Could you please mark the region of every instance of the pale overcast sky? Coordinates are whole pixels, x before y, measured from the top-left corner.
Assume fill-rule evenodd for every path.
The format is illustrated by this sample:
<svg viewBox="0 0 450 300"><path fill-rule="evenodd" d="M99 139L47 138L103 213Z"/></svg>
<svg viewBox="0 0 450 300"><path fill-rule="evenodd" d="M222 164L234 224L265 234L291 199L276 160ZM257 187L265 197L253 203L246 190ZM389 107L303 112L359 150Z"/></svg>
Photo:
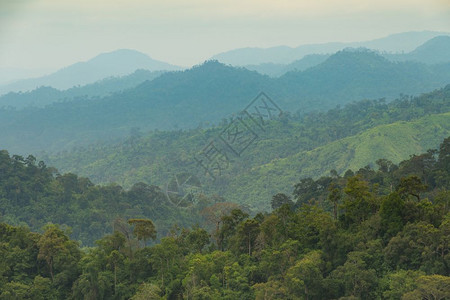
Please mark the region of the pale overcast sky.
<svg viewBox="0 0 450 300"><path fill-rule="evenodd" d="M450 0L313 0L167 0L161 1L145 0L0 0L0 67L41 68L57 68L90 58L100 53L122 48L137 49L156 59L184 66L197 64L220 52L242 47L267 47L279 45L297 46L308 43L369 40L397 32L431 30L450 32Z"/></svg>

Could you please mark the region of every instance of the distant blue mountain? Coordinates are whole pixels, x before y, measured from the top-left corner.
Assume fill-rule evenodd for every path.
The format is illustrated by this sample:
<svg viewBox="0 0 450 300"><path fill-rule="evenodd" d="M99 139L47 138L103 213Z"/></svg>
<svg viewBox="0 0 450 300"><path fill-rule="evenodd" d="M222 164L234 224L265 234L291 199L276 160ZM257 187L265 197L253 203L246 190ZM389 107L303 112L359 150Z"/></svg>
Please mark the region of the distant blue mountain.
<svg viewBox="0 0 450 300"><path fill-rule="evenodd" d="M278 77L288 72L293 71L303 71L307 69L315 66L325 61L331 54L310 54L305 56L301 59L293 62L289 64L283 64L265 63L257 65L247 65L244 67L250 70L257 71L258 73L268 75L272 77Z"/></svg>
<svg viewBox="0 0 450 300"><path fill-rule="evenodd" d="M412 51L420 45L437 36L444 35L450 35L450 33L437 32L433 31L424 31L420 32L408 32L390 35L386 37L369 41L345 43L333 43L313 44L303 45L293 48L285 46L280 46L268 48L244 48L236 49L214 55L211 59L216 59L222 63L229 64L236 66L257 65L265 63L282 64L289 64L304 57L309 54L331 54L349 47L356 48L363 47L384 52L397 53L408 52Z"/></svg>
<svg viewBox="0 0 450 300"><path fill-rule="evenodd" d="M131 88L133 88L147 80L150 81L164 73L166 71L150 71L140 69L128 75L106 78L87 85L73 87L66 90L60 90L47 86L41 86L31 91L21 92L10 92L0 96L0 107L9 107L19 109L29 107L43 107L55 102L66 101L80 99L104 97Z"/></svg>
<svg viewBox="0 0 450 300"><path fill-rule="evenodd" d="M362 49L339 51L320 64L302 71L291 71L278 78L272 78L244 68L238 68L211 61L184 71L168 72L150 81L146 81L136 87L101 98L87 98L55 103L40 109L32 108L20 110L0 110L0 146L18 153L42 150L52 151L70 148L75 145L85 145L99 140L126 136L135 127L143 130L162 129L185 129L197 127L199 124L218 123L243 109L260 91L264 91L275 100L283 110L294 112L322 111L357 100L385 98L390 101L401 94L416 95L450 84L450 63L431 65L409 61L403 62L393 62L374 52Z"/></svg>
<svg viewBox="0 0 450 300"><path fill-rule="evenodd" d="M404 54L387 54L384 56L391 60L400 61L415 61L424 63L429 64L433 64L450 62L450 36L444 35L442 36L438 36L431 39L411 52Z"/></svg>
<svg viewBox="0 0 450 300"><path fill-rule="evenodd" d="M29 79L20 80L0 87L0 95L12 91L23 91L32 90L41 86L49 86L58 89L67 89L75 86L88 84L112 76L121 76L133 73L138 69L142 69L152 71L159 71L164 70L168 71L181 69L180 67L152 59L147 55L135 50L123 49L101 54L85 62L79 62L61 69L51 74L42 77Z"/></svg>
<svg viewBox="0 0 450 300"><path fill-rule="evenodd" d="M413 61L431 65L434 64L450 62L450 36L446 35L443 35L432 38L412 51L407 53L391 53L378 51L378 53L391 61ZM331 54L311 54L289 64L283 64L265 63L258 65L249 65L245 66L247 69L256 71L273 77L277 77L291 71L302 71L317 65L325 61Z"/></svg>

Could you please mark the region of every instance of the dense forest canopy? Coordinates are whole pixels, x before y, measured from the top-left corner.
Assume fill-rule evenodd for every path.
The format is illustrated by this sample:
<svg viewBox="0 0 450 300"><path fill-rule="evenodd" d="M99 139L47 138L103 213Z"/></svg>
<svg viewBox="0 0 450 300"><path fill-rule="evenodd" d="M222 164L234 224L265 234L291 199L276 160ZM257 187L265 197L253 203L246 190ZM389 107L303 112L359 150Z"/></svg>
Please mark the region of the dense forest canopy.
<svg viewBox="0 0 450 300"><path fill-rule="evenodd" d="M304 177L318 178L322 176L328 176L330 170L334 169L342 176L347 169L358 169L367 165L374 167L377 159L382 157L398 163L412 155L438 146L442 140L450 134L450 86L416 97L403 96L391 102L382 99L360 101L327 111L304 114L284 114L279 118L268 122L264 131L259 131L257 139L238 157L231 152L227 153L233 161L222 173L219 179L213 182L202 176L201 171L195 164L194 155L212 140L216 139L233 119L224 119L220 125L210 128L200 128L189 130L143 132L137 129L127 138L113 143L99 143L85 147L78 147L56 154L39 155L40 159L64 172L70 172L90 178L94 183L109 184L115 182L127 189L139 182L163 187L176 175L186 173L199 175L204 191L221 195L229 201L247 205L256 210L267 210L269 197L279 192L290 194L294 184Z"/></svg>
<svg viewBox="0 0 450 300"><path fill-rule="evenodd" d="M0 225L0 298L9 299L176 299L333 299L445 299L450 297L450 191L450 136L441 143L439 149L413 156L397 165L385 159L377 160L377 169L363 168L355 172L348 170L343 177L332 171L332 176L315 180L307 178L296 184L293 195L275 194L270 202L274 212L252 215L236 206L220 201L208 202L208 197L191 207L189 213L198 212L194 221L202 223L183 227L176 226L165 232L153 222L159 214L178 219L187 211L183 207L172 211L164 205L157 188L141 184L125 192L118 186L99 187L84 178L71 174L61 175L41 162L37 163L32 155L25 158L2 151L0 158L2 221L18 224L30 219L29 225L40 233L33 232L25 226ZM98 239L94 247L80 247L79 243L69 238L69 234L78 239ZM108 232L97 232L107 223L111 224ZM150 244L158 231L159 240ZM124 207L123 197L127 197L128 207ZM63 226L51 224L50 219Z"/></svg>
<svg viewBox="0 0 450 300"><path fill-rule="evenodd" d="M1 139L0 172L0 299L380 299L450 299L450 85L425 93L450 82L449 37L437 37L408 54L380 53L360 48L307 57L288 66L269 64L252 67L278 72L279 77L275 78L213 60L182 71L171 72L139 70L127 76L110 78L84 86L76 86L64 91L45 86L25 93L10 93L0 98L0 139ZM70 84L77 74L107 72L103 65L118 69L134 68L119 57L125 53L151 65L168 66L135 51L121 50L70 67L40 79Z"/></svg>
<svg viewBox="0 0 450 300"><path fill-rule="evenodd" d="M305 113L315 111L326 111L335 107L364 99L377 99L383 97L388 101L395 99L399 94L418 95L446 85L450 80L450 63L427 65L415 62L392 62L371 51L365 50L347 50L336 53L320 64L303 71L292 71L278 78L271 78L243 68L238 68L222 64L217 61L208 61L185 71L167 72L156 78L142 83L135 87L103 97L79 97L37 108L33 107L18 110L5 108L0 110L0 137L3 146L15 153L26 154L44 150L51 152L91 143L127 136L132 128L139 127L144 131L159 129L164 130L193 129L202 124L216 124L243 109L259 92L263 91L270 95L284 111ZM36 103L50 101L45 89L33 92L29 95L17 95L17 99L25 101L31 96ZM56 92L49 90L49 94Z"/></svg>

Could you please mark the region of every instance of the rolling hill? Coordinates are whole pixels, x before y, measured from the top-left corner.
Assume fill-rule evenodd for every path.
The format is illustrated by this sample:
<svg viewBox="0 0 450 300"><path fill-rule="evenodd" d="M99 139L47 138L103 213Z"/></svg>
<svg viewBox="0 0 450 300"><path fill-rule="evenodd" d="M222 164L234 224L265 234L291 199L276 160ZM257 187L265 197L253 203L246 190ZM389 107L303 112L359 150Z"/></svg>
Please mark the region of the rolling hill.
<svg viewBox="0 0 450 300"><path fill-rule="evenodd" d="M437 36L418 47L414 50L408 53L402 54L384 54L385 57L391 60L396 61L415 61L428 64L433 64L446 63L450 62L450 36L446 35L441 36Z"/></svg>
<svg viewBox="0 0 450 300"><path fill-rule="evenodd" d="M151 81L147 81L134 88L99 99L80 99L52 104L44 108L31 108L20 110L0 109L0 139L3 147L18 153L42 151L55 151L92 143L98 140L105 140L124 137L134 128L139 128L143 131L159 129L164 130L188 129L209 124L216 124L240 111L261 91L266 91L284 111L307 113L315 110L322 111L357 100L385 98L390 101L400 94L416 95L450 83L450 63L432 66L411 62L393 63L375 53L365 50L363 51L341 51L329 57L324 63L304 71L290 72L279 78L271 78L243 68L236 68L211 61L182 72L168 72Z"/></svg>
<svg viewBox="0 0 450 300"><path fill-rule="evenodd" d="M198 129L186 131L156 132L148 134L136 134L124 140L114 143L93 145L62 152L57 155L42 155L43 160L64 172L73 172L90 178L97 183L116 182L127 188L140 181L161 186L164 190L165 185L174 175L184 173L195 174L201 178L205 190L210 193L217 193L229 200L239 203L243 203L254 209L267 209L270 197L277 192L291 193L293 184L305 177L317 177L328 174L333 169L342 174L348 169L356 170L369 164L373 164L379 158L385 158L397 163L415 153L420 153L437 146L444 138L450 135L450 85L445 88L410 100L400 99L388 104L380 100L354 103L343 108L330 110L326 113L314 113L296 117L284 117L273 121L254 143L239 157L232 156L230 165L216 181L210 181L195 164L194 155L224 130L225 125L207 129Z"/></svg>
<svg viewBox="0 0 450 300"><path fill-rule="evenodd" d="M301 59L293 62L289 64L285 64L265 63L257 65L246 65L245 68L254 71L256 71L261 74L268 75L272 77L278 77L288 72L293 71L303 71L309 68L313 67L322 63L331 55L327 54L310 54L305 56Z"/></svg>
<svg viewBox="0 0 450 300"><path fill-rule="evenodd" d="M450 36L446 35L440 35L429 40L412 51L405 53L393 53L376 51L375 52L393 62L398 62L411 61L430 65L448 63L450 62ZM320 64L324 62L331 54L310 54L289 64L264 63L257 65L245 65L247 69L256 71L260 73L274 77L279 77L290 71L302 71Z"/></svg>
<svg viewBox="0 0 450 300"><path fill-rule="evenodd" d="M136 86L147 80L152 80L165 72L163 71L151 71L139 69L131 74L122 76L106 78L87 85L73 87L66 90L60 90L47 86L42 86L34 90L26 92L11 92L4 95L0 96L0 107L9 107L19 109L30 107L43 107L52 103L57 102L73 100L77 98L91 98L107 96Z"/></svg>
<svg viewBox="0 0 450 300"><path fill-rule="evenodd" d="M152 71L171 70L178 70L182 68L152 59L147 55L135 50L123 49L114 51L100 54L90 60L73 64L43 77L19 80L15 82L6 85L0 86L0 94L4 94L13 91L25 91L32 90L41 86L50 86L57 89L68 89L78 85L85 85L106 78L113 76L121 76L130 74L139 69L143 69Z"/></svg>
<svg viewBox="0 0 450 300"><path fill-rule="evenodd" d="M237 66L256 65L267 63L282 64L288 64L300 59L309 54L324 54L333 53L351 47L363 47L384 52L399 53L412 51L416 48L430 39L442 35L449 35L449 33L426 31L420 32L409 32L394 34L378 39L368 41L348 43L331 43L303 45L293 48L286 46L280 46L268 48L245 48L237 49L217 54L211 58L216 59L221 62Z"/></svg>
<svg viewBox="0 0 450 300"><path fill-rule="evenodd" d="M321 176L330 176L330 170L335 170L342 176L346 170L356 171L368 165L375 167L375 159L380 158L385 158L397 164L415 154L425 152L429 149L436 148L442 140L450 135L450 112L426 117L410 122L403 121L385 125L378 126L351 137L344 138L308 151L303 151L287 157L275 159L269 163L255 167L246 172L230 178L227 188L223 190L223 197L234 202L239 202L246 198L245 203L255 209L268 209L271 196L278 192L292 194L293 186L303 178L308 177L317 178Z"/></svg>

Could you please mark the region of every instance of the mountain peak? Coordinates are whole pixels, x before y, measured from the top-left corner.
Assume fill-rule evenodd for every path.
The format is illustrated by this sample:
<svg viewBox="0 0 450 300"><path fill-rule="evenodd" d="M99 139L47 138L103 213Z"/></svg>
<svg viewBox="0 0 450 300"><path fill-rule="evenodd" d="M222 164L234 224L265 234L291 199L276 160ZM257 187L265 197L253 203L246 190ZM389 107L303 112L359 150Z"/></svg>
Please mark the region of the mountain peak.
<svg viewBox="0 0 450 300"><path fill-rule="evenodd" d="M136 50L132 49L118 49L113 51L101 53L87 61L93 61L103 59L121 59L125 58L134 59L152 59L151 57L146 54Z"/></svg>
<svg viewBox="0 0 450 300"><path fill-rule="evenodd" d="M417 48L409 54L410 58L414 60L425 61L428 63L434 64L439 63L450 62L450 36L446 35L441 35L443 36L438 36L433 38L429 40L425 43Z"/></svg>
<svg viewBox="0 0 450 300"><path fill-rule="evenodd" d="M347 48L337 52L329 57L323 64L340 64L350 66L348 65L367 64L371 64L369 65L378 64L385 64L390 62L377 52L366 48Z"/></svg>
<svg viewBox="0 0 450 300"><path fill-rule="evenodd" d="M63 68L49 75L43 77L19 81L13 84L3 87L4 93L11 91L20 91L31 90L43 85L51 86L58 89L67 89L74 86L87 84L110 77L127 75L132 73L139 69L143 69L151 71L165 71L180 70L180 67L156 60L145 54L136 50L128 49L119 49L111 52L101 53L86 61L76 63Z"/></svg>
<svg viewBox="0 0 450 300"><path fill-rule="evenodd" d="M422 45L416 48L412 53L421 53L419 52L434 50L434 51L439 50L443 50L450 51L450 36L446 35L441 35L443 36L438 36L431 39L426 42Z"/></svg>

